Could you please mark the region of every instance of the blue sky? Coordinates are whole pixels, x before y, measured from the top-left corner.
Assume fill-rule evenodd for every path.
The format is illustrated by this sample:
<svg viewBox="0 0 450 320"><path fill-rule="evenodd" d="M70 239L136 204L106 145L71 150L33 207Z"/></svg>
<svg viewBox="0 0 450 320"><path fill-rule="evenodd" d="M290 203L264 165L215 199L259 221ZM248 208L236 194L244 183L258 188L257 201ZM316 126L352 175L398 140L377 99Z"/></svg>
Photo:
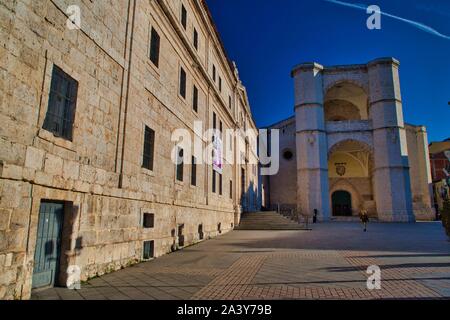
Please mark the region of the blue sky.
<svg viewBox="0 0 450 320"><path fill-rule="evenodd" d="M405 122L424 125L428 128L429 142L450 138L450 40L425 31L409 23L383 16L381 30L368 30L365 23L369 15L363 10L337 4L324 0L206 0L210 9L230 58L237 62L241 78L248 92L253 114L258 126L265 126L293 115L293 84L290 74L292 67L301 62L315 61L323 65L365 63L379 57L392 56L400 60L400 75ZM450 36L450 0L437 0L403 1L387 0L366 2L361 1L341 0L349 3L363 5L379 5L381 11L426 25L445 35Z"/></svg>

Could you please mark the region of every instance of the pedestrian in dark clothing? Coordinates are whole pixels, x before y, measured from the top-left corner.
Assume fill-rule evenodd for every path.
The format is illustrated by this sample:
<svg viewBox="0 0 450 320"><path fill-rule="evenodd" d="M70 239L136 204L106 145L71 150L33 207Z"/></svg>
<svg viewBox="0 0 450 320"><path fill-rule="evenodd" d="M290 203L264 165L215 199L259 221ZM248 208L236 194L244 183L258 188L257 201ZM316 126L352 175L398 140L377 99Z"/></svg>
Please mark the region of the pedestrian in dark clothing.
<svg viewBox="0 0 450 320"><path fill-rule="evenodd" d="M367 232L367 225L369 221L369 218L366 210L362 209L360 215L360 219L362 223L364 226L364 232Z"/></svg>
<svg viewBox="0 0 450 320"><path fill-rule="evenodd" d="M318 210L316 209L314 209L313 222L315 225L317 222Z"/></svg>

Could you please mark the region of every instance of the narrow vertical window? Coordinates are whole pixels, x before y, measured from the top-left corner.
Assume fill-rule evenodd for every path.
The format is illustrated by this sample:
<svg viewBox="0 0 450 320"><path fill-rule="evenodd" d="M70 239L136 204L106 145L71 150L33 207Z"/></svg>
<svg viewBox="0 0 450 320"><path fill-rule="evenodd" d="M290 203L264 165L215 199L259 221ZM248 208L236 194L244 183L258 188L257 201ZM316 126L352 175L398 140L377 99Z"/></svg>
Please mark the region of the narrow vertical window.
<svg viewBox="0 0 450 320"><path fill-rule="evenodd" d="M196 165L197 167L196 159L193 155L192 157L192 161L191 176L191 184L192 186L196 186L197 184L197 170Z"/></svg>
<svg viewBox="0 0 450 320"><path fill-rule="evenodd" d="M150 59L155 66L159 68L159 62L160 42L160 37L159 35L153 27L151 31L150 48Z"/></svg>
<svg viewBox="0 0 450 320"><path fill-rule="evenodd" d="M193 91L193 110L196 112L198 112L198 90L196 86L194 84Z"/></svg>
<svg viewBox="0 0 450 320"><path fill-rule="evenodd" d="M176 171L176 179L181 182L183 181L183 177L184 161L184 151L182 148L178 148L177 160Z"/></svg>
<svg viewBox="0 0 450 320"><path fill-rule="evenodd" d="M186 9L183 4L182 6L181 13L181 23L182 25L185 30L187 29L187 13Z"/></svg>
<svg viewBox="0 0 450 320"><path fill-rule="evenodd" d="M179 91L180 95L184 98L186 98L186 74L185 70L181 67L180 74L180 78Z"/></svg>
<svg viewBox="0 0 450 320"><path fill-rule="evenodd" d="M213 67L213 81L216 82L216 68L214 64Z"/></svg>
<svg viewBox="0 0 450 320"><path fill-rule="evenodd" d="M233 183L231 179L229 182L229 188L230 194L229 192L230 199L233 199Z"/></svg>
<svg viewBox="0 0 450 320"><path fill-rule="evenodd" d="M212 173L212 192L215 193L216 193L216 172L213 168Z"/></svg>
<svg viewBox="0 0 450 320"><path fill-rule="evenodd" d="M223 130L223 124L221 120L219 126L220 134L222 134Z"/></svg>
<svg viewBox="0 0 450 320"><path fill-rule="evenodd" d="M47 111L43 126L44 129L53 133L54 135L71 141L73 136L73 123L75 114L78 86L78 82L71 77L54 64L52 74L52 78Z"/></svg>
<svg viewBox="0 0 450 320"><path fill-rule="evenodd" d="M222 195L223 193L223 174L219 174L219 195Z"/></svg>
<svg viewBox="0 0 450 320"><path fill-rule="evenodd" d="M199 45L198 39L199 41L198 37L198 33L196 29L194 27L193 42L195 49L199 50L198 49L198 43Z"/></svg>
<svg viewBox="0 0 450 320"><path fill-rule="evenodd" d="M216 129L217 125L217 117L215 112L213 112L213 129Z"/></svg>
<svg viewBox="0 0 450 320"><path fill-rule="evenodd" d="M232 109L232 99L230 95L229 98L229 109Z"/></svg>
<svg viewBox="0 0 450 320"><path fill-rule="evenodd" d="M219 91L222 92L222 79L223 78L219 77Z"/></svg>
<svg viewBox="0 0 450 320"><path fill-rule="evenodd" d="M142 167L146 169L151 170L153 171L154 155L154 148L155 134L154 130L153 130L146 126L145 128L144 139L143 161Z"/></svg>

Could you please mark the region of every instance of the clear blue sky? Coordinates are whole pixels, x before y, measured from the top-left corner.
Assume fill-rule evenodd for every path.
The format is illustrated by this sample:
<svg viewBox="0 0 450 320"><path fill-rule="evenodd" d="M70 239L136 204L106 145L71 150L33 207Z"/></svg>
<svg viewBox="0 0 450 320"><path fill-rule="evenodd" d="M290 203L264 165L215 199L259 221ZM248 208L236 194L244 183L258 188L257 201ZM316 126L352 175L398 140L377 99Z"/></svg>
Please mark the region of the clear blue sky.
<svg viewBox="0 0 450 320"><path fill-rule="evenodd" d="M363 10L342 6L322 0L206 0L209 6L230 58L237 62L241 78L248 92L253 114L258 126L265 126L293 115L293 84L290 74L292 67L301 62L315 61L323 65L365 63L377 57L392 56L400 60L400 75L405 122L428 126L429 142L450 138L450 40L424 31L410 24L384 16L382 18L382 29L370 31L366 27L366 21L369 15ZM394 0L362 1L342 0L350 3L380 6L382 11L427 25L445 35L450 36L450 0L422 0L418 1Z"/></svg>

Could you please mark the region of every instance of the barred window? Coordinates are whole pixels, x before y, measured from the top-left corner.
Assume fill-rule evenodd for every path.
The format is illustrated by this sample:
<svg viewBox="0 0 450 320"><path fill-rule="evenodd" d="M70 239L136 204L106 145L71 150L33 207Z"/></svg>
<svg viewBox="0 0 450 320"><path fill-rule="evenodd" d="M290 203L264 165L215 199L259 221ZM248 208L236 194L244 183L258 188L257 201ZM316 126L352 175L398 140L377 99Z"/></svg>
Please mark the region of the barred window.
<svg viewBox="0 0 450 320"><path fill-rule="evenodd" d="M180 74L180 86L179 90L180 95L184 98L186 98L186 74L185 70L181 67Z"/></svg>
<svg viewBox="0 0 450 320"><path fill-rule="evenodd" d="M198 33L196 29L194 28L193 42L195 49L198 49L199 40L198 37Z"/></svg>
<svg viewBox="0 0 450 320"><path fill-rule="evenodd" d="M53 66L52 78L48 104L48 108L42 129L52 132L54 135L71 141L73 137L73 125L75 113L78 87L78 82L71 77L56 65Z"/></svg>
<svg viewBox="0 0 450 320"><path fill-rule="evenodd" d="M193 93L193 110L196 112L198 112L198 89L194 84Z"/></svg>
<svg viewBox="0 0 450 320"><path fill-rule="evenodd" d="M184 159L184 151L182 148L178 148L178 152L177 156L178 156L176 168L176 178L177 180L182 182L183 180Z"/></svg>
<svg viewBox="0 0 450 320"><path fill-rule="evenodd" d="M152 129L146 126L145 128L144 139L143 161L142 167L149 170L153 170L154 156L154 151L155 133Z"/></svg>
<svg viewBox="0 0 450 320"><path fill-rule="evenodd" d="M181 23L182 25L185 30L187 29L187 13L186 9L183 4L182 6L181 13Z"/></svg>
<svg viewBox="0 0 450 320"><path fill-rule="evenodd" d="M192 186L196 186L197 184L197 171L196 173L197 167L197 161L195 157L193 155L192 158L192 162L191 167L192 165L191 172L191 184Z"/></svg>
<svg viewBox="0 0 450 320"><path fill-rule="evenodd" d="M151 31L150 48L150 59L157 68L159 66L159 62L160 42L160 37L159 35L153 27Z"/></svg>

